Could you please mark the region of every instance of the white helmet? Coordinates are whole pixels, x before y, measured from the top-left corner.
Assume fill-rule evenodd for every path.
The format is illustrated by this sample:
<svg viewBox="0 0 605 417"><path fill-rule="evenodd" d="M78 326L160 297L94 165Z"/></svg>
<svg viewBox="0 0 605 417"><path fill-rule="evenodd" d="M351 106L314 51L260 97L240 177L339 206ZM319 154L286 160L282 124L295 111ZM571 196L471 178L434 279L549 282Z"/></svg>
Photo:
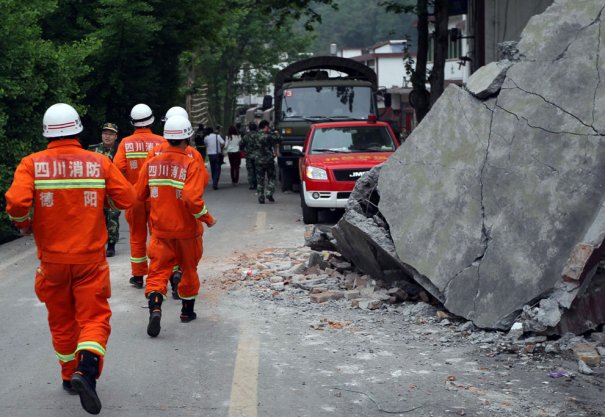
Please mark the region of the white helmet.
<svg viewBox="0 0 605 417"><path fill-rule="evenodd" d="M170 140L185 140L190 138L194 134L193 129L191 124L189 120L181 115L176 115L169 118L166 122L164 126L164 135L165 139Z"/></svg>
<svg viewBox="0 0 605 417"><path fill-rule="evenodd" d="M168 120L169 118L177 115L182 116L188 119L189 119L189 116L186 110L182 107L178 106L174 106L169 109L162 120L164 122Z"/></svg>
<svg viewBox="0 0 605 417"><path fill-rule="evenodd" d="M151 125L154 121L154 117L151 109L148 105L144 104L136 104L132 109L130 115L131 120L131 124L136 127L143 127Z"/></svg>
<svg viewBox="0 0 605 417"><path fill-rule="evenodd" d="M83 131L83 126L77 111L70 105L63 103L57 103L48 108L43 117L43 136L49 138L63 137L75 135Z"/></svg>

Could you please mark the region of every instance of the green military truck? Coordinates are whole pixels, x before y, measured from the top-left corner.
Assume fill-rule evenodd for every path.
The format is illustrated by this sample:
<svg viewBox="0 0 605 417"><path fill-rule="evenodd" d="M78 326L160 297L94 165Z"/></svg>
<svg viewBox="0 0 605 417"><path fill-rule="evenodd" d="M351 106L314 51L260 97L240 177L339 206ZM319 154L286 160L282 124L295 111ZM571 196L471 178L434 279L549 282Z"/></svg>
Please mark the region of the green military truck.
<svg viewBox="0 0 605 417"><path fill-rule="evenodd" d="M354 60L332 56L318 56L298 61L286 67L277 73L275 78L274 105L274 123L282 138L279 150L278 165L282 191L291 190L300 183L299 164L306 133L312 123L332 121L367 120L369 115L378 115L377 100L378 87L376 74L371 68Z"/></svg>

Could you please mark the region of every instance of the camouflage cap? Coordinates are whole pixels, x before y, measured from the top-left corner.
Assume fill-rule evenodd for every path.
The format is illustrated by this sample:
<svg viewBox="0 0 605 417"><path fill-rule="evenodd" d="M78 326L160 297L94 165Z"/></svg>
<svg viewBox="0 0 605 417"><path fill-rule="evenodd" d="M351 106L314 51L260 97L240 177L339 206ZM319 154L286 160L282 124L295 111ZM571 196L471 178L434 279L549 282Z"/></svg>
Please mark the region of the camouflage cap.
<svg viewBox="0 0 605 417"><path fill-rule="evenodd" d="M116 124L107 122L103 125L102 130L108 130L118 133L118 128Z"/></svg>

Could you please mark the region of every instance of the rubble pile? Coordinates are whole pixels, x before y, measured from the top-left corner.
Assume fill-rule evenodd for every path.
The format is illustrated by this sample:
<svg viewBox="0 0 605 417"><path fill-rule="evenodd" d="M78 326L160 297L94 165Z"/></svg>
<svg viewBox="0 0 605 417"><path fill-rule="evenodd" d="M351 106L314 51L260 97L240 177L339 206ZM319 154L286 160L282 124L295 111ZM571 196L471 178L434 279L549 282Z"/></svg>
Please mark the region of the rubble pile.
<svg viewBox="0 0 605 417"><path fill-rule="evenodd" d="M279 251L267 250L254 257L243 255L238 259L239 266L226 271L222 280L223 285L238 283L255 287L258 291L267 293L272 297L278 297L280 292L289 290L308 295L310 303L324 303L331 300L341 300L348 303L350 307L368 310L374 310L408 301L422 301L426 303L435 303L436 301L428 292L418 285L403 279L397 280L401 276L396 270L392 275L388 272L382 275L388 280L373 279L370 275L357 272L352 264L336 252L326 250L321 252L301 248L288 251Z"/></svg>
<svg viewBox="0 0 605 417"><path fill-rule="evenodd" d="M253 296L264 302L280 302L293 307L316 310L326 315L334 309L349 308L373 314L391 314L401 317L401 323L435 325L444 330L432 339L431 345L445 348L462 344L473 344L484 356L514 358L510 366L518 365L519 361L530 360L542 364L551 373L550 378L573 378L577 373L605 375L605 368L599 368L605 359L605 332L594 332L585 337L566 332L562 337L541 335L536 332L524 330L522 322L515 323L508 332L485 330L477 327L471 322L447 312L442 304L421 287L404 280L384 281L360 272L338 252L326 251L318 252L305 247L289 249L268 249L256 254L243 254L237 257L232 268L224 271L221 283L224 289L248 289ZM351 320L336 321L323 317L309 325L317 331L348 329L355 326ZM577 369L551 369L550 363L559 356L578 362ZM412 336L424 341L422 334ZM428 326L426 332L435 333Z"/></svg>

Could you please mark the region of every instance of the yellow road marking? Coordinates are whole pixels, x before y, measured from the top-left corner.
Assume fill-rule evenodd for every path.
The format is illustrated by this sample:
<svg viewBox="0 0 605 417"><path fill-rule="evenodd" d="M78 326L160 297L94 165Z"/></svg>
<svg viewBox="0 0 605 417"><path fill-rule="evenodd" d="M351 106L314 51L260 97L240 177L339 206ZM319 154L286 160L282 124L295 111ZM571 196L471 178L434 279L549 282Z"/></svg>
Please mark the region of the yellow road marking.
<svg viewBox="0 0 605 417"><path fill-rule="evenodd" d="M267 213L263 211L261 211L257 213L256 225L255 226L257 230L261 230L265 229L266 225Z"/></svg>
<svg viewBox="0 0 605 417"><path fill-rule="evenodd" d="M257 396L258 379L259 347L260 343L257 334L252 334L249 330L249 325L245 324L241 327L232 385L228 417L257 417L257 405L258 401Z"/></svg>

